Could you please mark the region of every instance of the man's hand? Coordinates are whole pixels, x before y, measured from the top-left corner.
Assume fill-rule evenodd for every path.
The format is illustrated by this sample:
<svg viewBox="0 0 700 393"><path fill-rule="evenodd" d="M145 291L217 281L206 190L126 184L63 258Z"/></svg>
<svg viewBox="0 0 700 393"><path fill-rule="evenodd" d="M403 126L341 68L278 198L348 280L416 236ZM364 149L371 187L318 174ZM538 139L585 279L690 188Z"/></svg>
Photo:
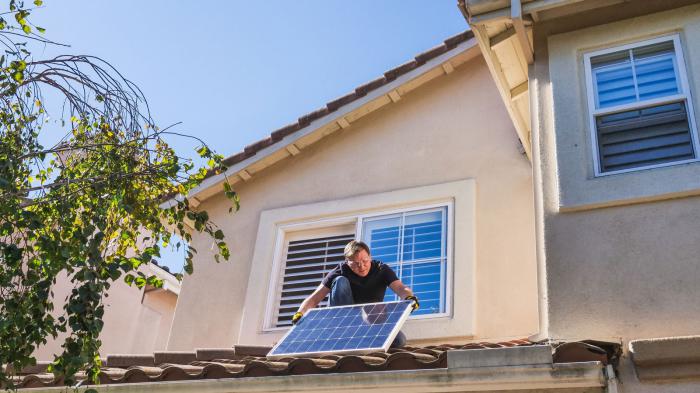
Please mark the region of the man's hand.
<svg viewBox="0 0 700 393"><path fill-rule="evenodd" d="M302 318L303 314L300 312L296 312L292 317L291 321L294 325Z"/></svg>
<svg viewBox="0 0 700 393"><path fill-rule="evenodd" d="M411 296L407 296L404 300L412 300L413 302L412 309L411 313L412 313L419 309L420 305L419 304L418 298L414 295L409 295Z"/></svg>

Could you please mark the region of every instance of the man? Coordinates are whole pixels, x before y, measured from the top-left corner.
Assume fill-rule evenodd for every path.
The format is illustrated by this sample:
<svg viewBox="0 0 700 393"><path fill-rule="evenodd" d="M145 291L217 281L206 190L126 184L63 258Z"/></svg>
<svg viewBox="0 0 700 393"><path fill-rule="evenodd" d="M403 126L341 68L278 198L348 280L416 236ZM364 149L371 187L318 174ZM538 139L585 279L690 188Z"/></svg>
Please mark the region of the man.
<svg viewBox="0 0 700 393"><path fill-rule="evenodd" d="M387 265L371 259L369 247L364 242L353 240L347 244L344 250L345 261L340 264L326 275L322 282L308 298L304 300L292 318L292 322L296 324L308 310L314 308L330 293L329 306L338 306L369 303L382 302L387 288L391 288L401 299L414 301L412 312L419 308L419 302L410 289L399 280L394 271ZM400 332L390 347L402 347L406 340L404 333Z"/></svg>

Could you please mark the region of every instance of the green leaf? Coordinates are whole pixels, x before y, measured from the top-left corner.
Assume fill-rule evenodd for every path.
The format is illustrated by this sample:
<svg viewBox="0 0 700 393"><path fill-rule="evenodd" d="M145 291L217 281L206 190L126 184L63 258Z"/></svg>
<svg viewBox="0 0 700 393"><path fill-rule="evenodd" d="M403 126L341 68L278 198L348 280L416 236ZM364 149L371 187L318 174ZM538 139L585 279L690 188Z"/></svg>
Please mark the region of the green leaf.
<svg viewBox="0 0 700 393"><path fill-rule="evenodd" d="M34 5L38 6L36 7L42 6L43 2L43 0L34 0Z"/></svg>
<svg viewBox="0 0 700 393"><path fill-rule="evenodd" d="M25 32L23 33L30 34L31 32L31 28L28 24L25 24L22 26L22 30Z"/></svg>
<svg viewBox="0 0 700 393"><path fill-rule="evenodd" d="M214 238L218 240L222 240L224 238L224 234L222 230L218 229L220 230L216 230L214 234Z"/></svg>

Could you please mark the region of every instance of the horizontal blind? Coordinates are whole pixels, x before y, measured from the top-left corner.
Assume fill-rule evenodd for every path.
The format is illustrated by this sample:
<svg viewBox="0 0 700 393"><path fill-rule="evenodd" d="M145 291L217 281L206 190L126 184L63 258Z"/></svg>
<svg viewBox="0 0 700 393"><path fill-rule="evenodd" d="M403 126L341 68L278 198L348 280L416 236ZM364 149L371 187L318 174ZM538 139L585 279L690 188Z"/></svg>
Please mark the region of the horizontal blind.
<svg viewBox="0 0 700 393"><path fill-rule="evenodd" d="M598 56L591 58L591 65L597 108L605 108L663 97L678 94L680 91L677 76L677 70L675 52L672 40L631 49Z"/></svg>
<svg viewBox="0 0 700 393"><path fill-rule="evenodd" d="M369 219L365 221L363 231L364 239L370 247L373 258L388 264L397 274L403 283L410 287L421 303L421 308L413 315L440 313L445 311L446 263L446 227L445 216L446 208L435 210L403 213ZM388 288L384 301L398 300L396 295Z"/></svg>
<svg viewBox="0 0 700 393"><path fill-rule="evenodd" d="M285 267L283 272L282 285L276 326L280 327L291 325L291 318L298 309L300 305L318 286L326 274L344 260L343 252L345 245L355 237L354 233L342 235L294 241L289 242L285 259ZM326 306L326 300L321 305Z"/></svg>
<svg viewBox="0 0 700 393"><path fill-rule="evenodd" d="M601 172L605 172L691 159L695 157L685 102L675 103L605 115L596 117L596 123Z"/></svg>

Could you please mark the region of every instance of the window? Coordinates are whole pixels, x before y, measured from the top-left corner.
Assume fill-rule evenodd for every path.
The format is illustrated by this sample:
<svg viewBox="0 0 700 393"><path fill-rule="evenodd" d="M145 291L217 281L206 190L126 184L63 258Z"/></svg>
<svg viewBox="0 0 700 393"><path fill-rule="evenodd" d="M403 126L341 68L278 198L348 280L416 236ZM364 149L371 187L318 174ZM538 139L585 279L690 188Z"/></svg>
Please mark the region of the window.
<svg viewBox="0 0 700 393"><path fill-rule="evenodd" d="M591 53L585 55L586 74L588 83L590 116L594 151L595 175L604 175L640 169L696 161L698 149L691 100L678 36L670 36Z"/></svg>
<svg viewBox="0 0 700 393"><path fill-rule="evenodd" d="M373 258L388 264L395 271L402 282L411 288L420 301L421 307L414 315L438 314L445 312L446 258L446 207L438 209L389 215L364 219L363 224L362 239L370 246ZM384 301L398 300L397 296L388 288Z"/></svg>
<svg viewBox="0 0 700 393"><path fill-rule="evenodd" d="M421 307L412 318L443 316L447 313L448 257L448 220L451 203L437 206L425 207L395 212L360 215L344 218L343 224L325 225L321 223L319 228L286 232L280 277L277 291L276 312L272 320L275 327L285 327L291 325L291 318L305 298L309 296L327 273L344 260L343 249L349 241L356 238L361 239L370 246L372 258L388 264L402 281L412 289L421 302ZM388 288L384 301L398 300L393 292ZM327 297L319 306L327 306Z"/></svg>

